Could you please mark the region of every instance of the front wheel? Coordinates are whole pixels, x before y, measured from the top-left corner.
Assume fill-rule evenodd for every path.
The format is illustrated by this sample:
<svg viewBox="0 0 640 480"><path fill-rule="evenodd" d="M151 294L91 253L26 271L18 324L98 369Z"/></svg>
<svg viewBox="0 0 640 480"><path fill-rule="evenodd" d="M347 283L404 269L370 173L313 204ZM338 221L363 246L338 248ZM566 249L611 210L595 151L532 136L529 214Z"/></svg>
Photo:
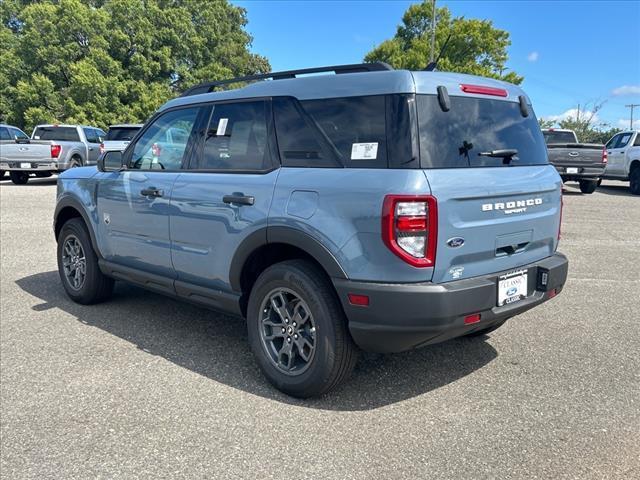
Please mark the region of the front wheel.
<svg viewBox="0 0 640 480"><path fill-rule="evenodd" d="M590 194L596 191L598 185L598 181L596 180L580 180L579 184L580 186L580 191L585 194Z"/></svg>
<svg viewBox="0 0 640 480"><path fill-rule="evenodd" d="M631 172L630 177L630 190L633 195L640 195L640 167L637 167Z"/></svg>
<svg viewBox="0 0 640 480"><path fill-rule="evenodd" d="M10 178L13 183L17 185L23 185L28 183L29 179L29 174L25 172L17 171L10 171Z"/></svg>
<svg viewBox="0 0 640 480"><path fill-rule="evenodd" d="M249 341L254 355L261 369L269 381L282 392L295 397L304 398L321 395L336 387L348 377L354 367L357 357L357 349L348 332L346 319L332 286L324 274L312 263L300 259L278 263L268 268L260 275L250 294L247 316Z"/></svg>
<svg viewBox="0 0 640 480"><path fill-rule="evenodd" d="M59 274L65 290L69 297L74 301L81 304L93 304L107 299L112 293L114 282L111 278L105 276L99 269L97 256L93 249L90 238L84 223L80 218L72 218L64 224L58 237L57 256Z"/></svg>

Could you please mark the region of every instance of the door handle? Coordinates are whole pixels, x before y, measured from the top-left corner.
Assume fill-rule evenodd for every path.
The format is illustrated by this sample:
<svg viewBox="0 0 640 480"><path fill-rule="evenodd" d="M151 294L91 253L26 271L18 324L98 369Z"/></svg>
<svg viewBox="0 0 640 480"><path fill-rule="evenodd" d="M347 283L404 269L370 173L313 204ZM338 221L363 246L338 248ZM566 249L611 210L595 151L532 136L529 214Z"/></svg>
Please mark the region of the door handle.
<svg viewBox="0 0 640 480"><path fill-rule="evenodd" d="M255 199L253 196L247 196L240 194L234 194L232 195L227 195L223 196L223 202L229 204L250 205L254 205Z"/></svg>
<svg viewBox="0 0 640 480"><path fill-rule="evenodd" d="M148 187L150 188L142 189L140 192L141 195L147 197L162 197L164 194L163 190L158 189L154 187Z"/></svg>
<svg viewBox="0 0 640 480"><path fill-rule="evenodd" d="M90 147L89 150L92 151L95 149L92 147Z"/></svg>

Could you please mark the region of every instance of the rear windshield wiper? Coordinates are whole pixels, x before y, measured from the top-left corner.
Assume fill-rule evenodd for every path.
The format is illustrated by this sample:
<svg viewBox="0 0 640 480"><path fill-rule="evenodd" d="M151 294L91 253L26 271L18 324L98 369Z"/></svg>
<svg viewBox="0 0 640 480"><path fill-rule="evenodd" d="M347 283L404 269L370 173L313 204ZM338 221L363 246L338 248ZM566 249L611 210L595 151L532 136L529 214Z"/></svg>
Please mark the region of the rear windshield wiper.
<svg viewBox="0 0 640 480"><path fill-rule="evenodd" d="M485 156L495 158L503 158L503 163L509 164L515 155L519 154L517 149L497 149L499 150L494 150L486 152L479 152L478 155L481 156Z"/></svg>

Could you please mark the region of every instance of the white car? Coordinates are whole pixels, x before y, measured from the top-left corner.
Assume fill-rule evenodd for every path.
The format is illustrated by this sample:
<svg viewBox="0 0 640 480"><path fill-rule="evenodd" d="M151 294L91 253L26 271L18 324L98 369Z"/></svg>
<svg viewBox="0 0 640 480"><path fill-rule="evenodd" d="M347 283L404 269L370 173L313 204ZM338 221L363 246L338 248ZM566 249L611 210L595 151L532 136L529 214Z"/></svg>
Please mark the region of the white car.
<svg viewBox="0 0 640 480"><path fill-rule="evenodd" d="M100 147L100 152L101 154L107 151L124 151L127 146L143 125L141 124L120 124L118 125L111 125L105 138Z"/></svg>
<svg viewBox="0 0 640 480"><path fill-rule="evenodd" d="M635 195L640 195L640 130L630 130L621 132L615 135L609 140L605 146L608 158L608 162L606 168L605 173L603 178L615 180L629 181L631 193Z"/></svg>

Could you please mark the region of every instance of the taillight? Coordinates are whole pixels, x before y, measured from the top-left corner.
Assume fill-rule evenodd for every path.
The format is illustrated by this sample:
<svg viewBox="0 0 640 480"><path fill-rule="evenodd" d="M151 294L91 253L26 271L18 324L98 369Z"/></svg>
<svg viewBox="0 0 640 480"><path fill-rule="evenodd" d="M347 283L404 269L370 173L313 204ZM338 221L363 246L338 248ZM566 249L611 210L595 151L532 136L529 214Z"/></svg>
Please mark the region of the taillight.
<svg viewBox="0 0 640 480"><path fill-rule="evenodd" d="M466 93L470 93L488 95L504 97L508 97L508 93L505 89L483 86L479 85L461 84L460 86L462 91Z"/></svg>
<svg viewBox="0 0 640 480"><path fill-rule="evenodd" d="M102 154L105 152L105 148L104 143L101 143L99 147L99 151L101 155Z"/></svg>
<svg viewBox="0 0 640 480"><path fill-rule="evenodd" d="M152 155L156 157L159 157L161 153L161 148L158 144L154 143L152 146L151 151L152 149Z"/></svg>
<svg viewBox="0 0 640 480"><path fill-rule="evenodd" d="M61 145L53 144L50 146L51 158L58 158L61 152Z"/></svg>
<svg viewBox="0 0 640 480"><path fill-rule="evenodd" d="M410 265L417 267L430 267L434 265L436 252L437 230L437 202L435 197L424 195L387 195L384 200L382 215L382 235L384 243L395 254Z"/></svg>
<svg viewBox="0 0 640 480"><path fill-rule="evenodd" d="M608 160L608 155L606 147L604 147L602 153L602 162L603 164L607 164Z"/></svg>

